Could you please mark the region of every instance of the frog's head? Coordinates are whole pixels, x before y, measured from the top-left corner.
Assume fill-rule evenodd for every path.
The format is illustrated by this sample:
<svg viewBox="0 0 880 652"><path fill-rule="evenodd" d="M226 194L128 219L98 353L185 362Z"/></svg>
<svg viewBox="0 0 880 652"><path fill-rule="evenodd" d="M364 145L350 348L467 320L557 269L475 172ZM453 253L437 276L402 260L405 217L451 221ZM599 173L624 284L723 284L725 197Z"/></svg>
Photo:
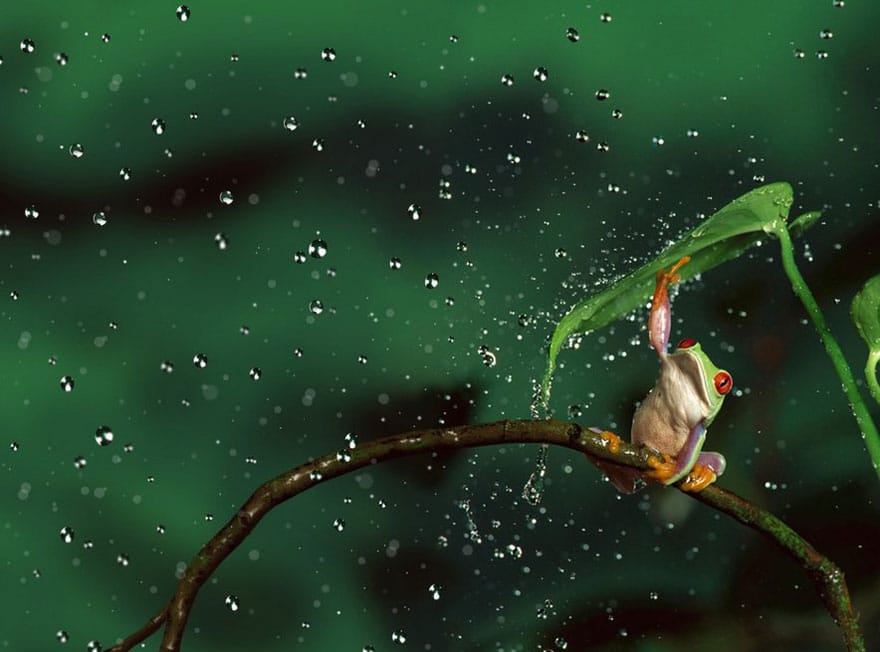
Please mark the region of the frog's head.
<svg viewBox="0 0 880 652"><path fill-rule="evenodd" d="M689 377L695 386L702 389L709 409L705 417L705 427L709 426L722 406L725 397L733 387L732 375L725 370L720 369L710 360L697 341L688 338L680 341L673 354L685 363L678 365L683 374Z"/></svg>

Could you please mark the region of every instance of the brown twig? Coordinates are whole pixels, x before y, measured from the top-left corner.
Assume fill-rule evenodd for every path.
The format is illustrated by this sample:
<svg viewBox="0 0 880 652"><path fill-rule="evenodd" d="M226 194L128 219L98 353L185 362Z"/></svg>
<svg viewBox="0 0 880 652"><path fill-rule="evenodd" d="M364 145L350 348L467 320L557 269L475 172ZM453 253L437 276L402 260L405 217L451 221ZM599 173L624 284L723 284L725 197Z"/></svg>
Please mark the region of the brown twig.
<svg viewBox="0 0 880 652"><path fill-rule="evenodd" d="M179 652L188 616L199 590L216 569L249 535L262 518L277 505L318 484L369 465L401 457L443 450L510 443L542 443L562 446L584 453L591 459L642 470L648 469L649 450L623 443L616 452L609 451L607 439L577 424L559 421L506 420L492 423L417 431L390 436L358 445L354 450L326 455L292 469L261 485L230 520L201 549L186 569L170 601L142 627L111 648L108 652L126 652L144 640L165 623L160 649L165 652ZM778 518L728 491L713 485L696 494L688 494L703 503L735 518L773 541L798 562L813 581L826 608L842 631L847 652L864 652L865 648L843 574L835 564L826 558Z"/></svg>

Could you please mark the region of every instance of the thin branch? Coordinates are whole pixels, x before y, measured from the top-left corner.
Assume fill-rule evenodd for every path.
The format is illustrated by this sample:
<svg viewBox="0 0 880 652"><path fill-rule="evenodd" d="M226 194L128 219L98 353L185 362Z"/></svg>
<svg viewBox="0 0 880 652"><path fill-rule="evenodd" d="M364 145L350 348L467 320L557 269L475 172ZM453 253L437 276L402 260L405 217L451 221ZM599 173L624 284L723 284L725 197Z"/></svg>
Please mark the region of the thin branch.
<svg viewBox="0 0 880 652"><path fill-rule="evenodd" d="M187 619L198 592L215 570L249 535L262 518L276 506L312 487L360 468L392 459L437 451L489 445L520 443L544 443L566 447L585 454L591 459L641 470L647 469L650 452L646 449L623 443L615 453L609 450L607 441L597 434L577 424L559 421L506 420L492 423L417 431L390 436L358 445L355 449L326 455L292 469L261 485L242 506L231 520L206 543L187 567L170 601L144 626L113 647L107 652L126 652L149 637L164 621L165 629L160 647L163 652L180 651ZM843 574L835 564L826 558L778 518L730 492L713 485L696 494L688 494L703 503L735 518L773 541L800 564L813 582L826 608L842 631L847 652L864 652L865 648Z"/></svg>

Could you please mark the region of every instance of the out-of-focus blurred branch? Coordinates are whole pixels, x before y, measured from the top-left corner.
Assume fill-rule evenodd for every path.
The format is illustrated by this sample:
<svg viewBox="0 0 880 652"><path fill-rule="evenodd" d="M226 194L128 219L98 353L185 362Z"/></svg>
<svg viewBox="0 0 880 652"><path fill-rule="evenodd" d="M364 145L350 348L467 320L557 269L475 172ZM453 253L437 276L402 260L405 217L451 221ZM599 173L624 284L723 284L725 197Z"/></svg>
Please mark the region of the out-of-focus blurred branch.
<svg viewBox="0 0 880 652"><path fill-rule="evenodd" d="M583 453L590 459L641 470L648 469L649 450L624 443L614 452L610 451L608 440L596 433L575 423L559 421L506 420L492 423L416 431L390 436L360 444L355 448L332 453L291 469L261 485L230 520L201 549L187 567L170 601L142 627L111 648L108 652L126 652L143 641L165 624L160 650L167 652L179 652L188 616L199 590L217 568L249 535L264 516L277 505L320 483L367 466L392 459L437 451L489 445L540 443L563 446ZM770 539L798 562L813 582L826 608L841 630L848 652L864 652L865 647L843 574L839 568L778 518L732 493L712 484L701 492L688 494L697 500L731 516Z"/></svg>

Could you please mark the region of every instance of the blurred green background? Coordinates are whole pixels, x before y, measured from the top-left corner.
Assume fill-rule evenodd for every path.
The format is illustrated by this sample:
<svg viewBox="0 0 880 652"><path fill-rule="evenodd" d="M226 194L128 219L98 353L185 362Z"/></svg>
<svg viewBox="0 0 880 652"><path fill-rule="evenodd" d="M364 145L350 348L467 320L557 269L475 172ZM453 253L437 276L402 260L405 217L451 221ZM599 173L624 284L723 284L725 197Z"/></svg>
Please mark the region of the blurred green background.
<svg viewBox="0 0 880 652"><path fill-rule="evenodd" d="M788 180L796 190L792 214L822 208L824 220L797 243L799 262L859 378L865 352L846 314L852 296L880 266L877 3L853 2L682 2L246 3L193 1L183 22L174 3L4 2L0 44L0 403L3 438L0 467L0 646L11 650L84 649L90 640L108 646L145 622L171 594L178 571L260 482L311 457L342 448L346 432L366 439L419 426L526 417L554 322L578 299L637 267L704 216L764 181ZM539 448L523 445L394 462L323 485L274 511L201 592L184 641L187 650L757 650L840 651L840 637L800 568L752 532L671 490L619 497L594 468L566 450L551 450L544 501L534 508L520 498ZM722 484L780 515L845 569L871 650L880 647L879 485L832 367L781 271L776 242L770 242L686 285L675 299L673 337L694 336L737 383L706 444L729 460ZM627 433L633 408L653 384L658 364L644 334L644 311L563 351L552 397L555 414ZM105 425L114 441L101 447L93 434ZM315 240L326 242L326 256L308 255Z"/></svg>

